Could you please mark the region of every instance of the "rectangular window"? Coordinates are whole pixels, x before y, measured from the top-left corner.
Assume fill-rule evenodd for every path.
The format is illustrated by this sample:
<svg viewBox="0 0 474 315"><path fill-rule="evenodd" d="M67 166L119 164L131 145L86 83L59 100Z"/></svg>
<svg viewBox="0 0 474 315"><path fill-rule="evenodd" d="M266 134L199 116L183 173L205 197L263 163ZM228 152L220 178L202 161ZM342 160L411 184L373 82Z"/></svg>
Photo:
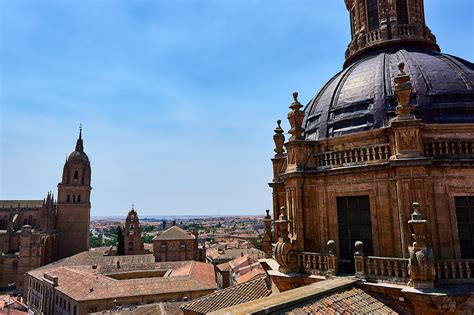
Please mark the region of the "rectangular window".
<svg viewBox="0 0 474 315"><path fill-rule="evenodd" d="M407 24L409 23L408 18L408 13L407 0L397 0L396 3L397 15L397 19L399 24Z"/></svg>
<svg viewBox="0 0 474 315"><path fill-rule="evenodd" d="M376 30L379 26L379 19L378 4L378 0L367 0L367 5L368 23L369 31L371 31Z"/></svg>
<svg viewBox="0 0 474 315"><path fill-rule="evenodd" d="M340 254L340 260L348 263L352 262L355 251L355 247L354 245L356 241L362 241L364 244L364 252L368 255L373 255L372 235L370 209L369 196L352 196L350 197L337 197L337 204L338 224L339 232Z"/></svg>
<svg viewBox="0 0 474 315"><path fill-rule="evenodd" d="M461 251L461 255L463 259L470 259L474 258L474 196L467 196L463 197L456 197L455 200L456 213L458 232L460 247Z"/></svg>

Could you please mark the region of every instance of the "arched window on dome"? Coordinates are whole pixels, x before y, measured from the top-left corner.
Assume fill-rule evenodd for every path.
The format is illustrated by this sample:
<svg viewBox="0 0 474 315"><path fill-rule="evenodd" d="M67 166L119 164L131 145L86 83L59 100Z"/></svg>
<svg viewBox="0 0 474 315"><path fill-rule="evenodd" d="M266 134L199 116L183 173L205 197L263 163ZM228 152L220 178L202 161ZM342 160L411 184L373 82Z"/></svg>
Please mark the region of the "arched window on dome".
<svg viewBox="0 0 474 315"><path fill-rule="evenodd" d="M76 203L76 195L73 195L72 198L72 203Z"/></svg>
<svg viewBox="0 0 474 315"><path fill-rule="evenodd" d="M367 5L368 25L369 31L371 31L376 30L379 26L379 15L378 0L367 0Z"/></svg>
<svg viewBox="0 0 474 315"><path fill-rule="evenodd" d="M397 16L398 24L408 24L409 22L408 11L407 0L397 0L396 2Z"/></svg>
<svg viewBox="0 0 474 315"><path fill-rule="evenodd" d="M77 181L79 177L78 172L78 170L75 170L74 173L74 177L73 175L74 182L78 182Z"/></svg>

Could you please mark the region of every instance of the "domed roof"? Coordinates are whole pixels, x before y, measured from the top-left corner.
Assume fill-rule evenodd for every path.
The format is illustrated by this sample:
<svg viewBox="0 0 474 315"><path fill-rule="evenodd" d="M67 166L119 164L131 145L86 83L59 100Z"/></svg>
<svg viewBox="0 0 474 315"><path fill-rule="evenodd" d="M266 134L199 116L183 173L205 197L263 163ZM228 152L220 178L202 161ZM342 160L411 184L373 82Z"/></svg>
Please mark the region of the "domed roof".
<svg viewBox="0 0 474 315"><path fill-rule="evenodd" d="M82 151L78 151L76 150L71 153L68 158L68 161L85 162L89 162L89 161L88 157L86 153Z"/></svg>
<svg viewBox="0 0 474 315"><path fill-rule="evenodd" d="M398 63L405 62L405 71L411 78L413 89L412 103L415 107L414 115L425 123L474 123L474 64L460 58L436 52L426 49L406 48L376 52L356 61L333 77L308 104L305 109L305 118L303 124L307 140L314 140L328 138L358 131L371 130L385 126L390 118L395 115L396 100L394 96L394 78L398 72Z"/></svg>
<svg viewBox="0 0 474 315"><path fill-rule="evenodd" d="M88 164L89 160L87 154L84 152L83 147L82 130L82 126L81 124L80 129L79 136L76 143L75 151L72 152L69 156L67 160L69 163L69 161L80 162L87 162Z"/></svg>

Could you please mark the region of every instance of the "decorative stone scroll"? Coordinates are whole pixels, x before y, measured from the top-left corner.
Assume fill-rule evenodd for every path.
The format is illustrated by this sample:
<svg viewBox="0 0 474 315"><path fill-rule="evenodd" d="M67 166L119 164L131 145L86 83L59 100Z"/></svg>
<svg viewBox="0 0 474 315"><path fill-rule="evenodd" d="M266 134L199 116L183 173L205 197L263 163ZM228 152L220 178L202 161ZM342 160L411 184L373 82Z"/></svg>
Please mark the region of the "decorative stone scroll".
<svg viewBox="0 0 474 315"><path fill-rule="evenodd" d="M278 220L274 222L278 225L279 237L278 241L275 245L273 252L273 256L274 258L280 266L279 271L283 273L297 272L298 270L297 253L295 252L293 243L291 243L289 237L288 226L291 221L287 219L286 212L286 207L280 207L281 213Z"/></svg>

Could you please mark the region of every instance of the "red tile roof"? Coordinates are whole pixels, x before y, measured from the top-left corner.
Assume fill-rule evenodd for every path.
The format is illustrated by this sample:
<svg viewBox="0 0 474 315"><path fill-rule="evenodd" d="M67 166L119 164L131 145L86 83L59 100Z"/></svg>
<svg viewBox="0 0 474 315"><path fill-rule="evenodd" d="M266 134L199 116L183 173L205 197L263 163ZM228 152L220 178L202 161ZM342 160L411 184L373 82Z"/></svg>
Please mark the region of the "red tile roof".
<svg viewBox="0 0 474 315"><path fill-rule="evenodd" d="M216 292L196 299L183 305L181 310L194 312L198 314L204 314L248 302L264 297L268 296L272 293L271 288L271 280L266 274L247 282L229 287L225 289Z"/></svg>
<svg viewBox="0 0 474 315"><path fill-rule="evenodd" d="M195 236L191 234L188 233L182 229L177 226L173 226L171 227L160 234L153 238L153 240L194 240Z"/></svg>
<svg viewBox="0 0 474 315"><path fill-rule="evenodd" d="M337 292L326 296L316 301L304 306L300 306L286 312L295 315L314 314L392 314L399 314L380 301L358 288L354 287L350 289Z"/></svg>

